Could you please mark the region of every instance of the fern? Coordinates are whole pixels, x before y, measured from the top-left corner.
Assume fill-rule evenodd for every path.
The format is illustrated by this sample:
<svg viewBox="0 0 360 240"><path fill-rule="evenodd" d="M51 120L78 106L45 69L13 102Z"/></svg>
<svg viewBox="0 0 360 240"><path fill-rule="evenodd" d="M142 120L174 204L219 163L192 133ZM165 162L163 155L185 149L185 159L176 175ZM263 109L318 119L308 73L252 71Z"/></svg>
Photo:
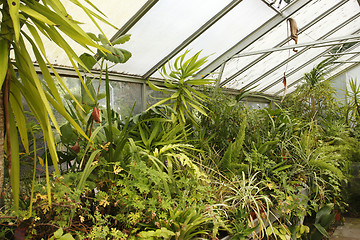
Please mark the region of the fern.
<svg viewBox="0 0 360 240"><path fill-rule="evenodd" d="M317 168L321 170L327 170L331 172L337 177L340 179L344 179L344 176L341 170L333 164L330 162L324 160L320 158L321 159L313 159L309 161L309 164L313 167Z"/></svg>
<svg viewBox="0 0 360 240"><path fill-rule="evenodd" d="M225 152L224 155L219 164L219 169L224 170L230 169L234 167L239 164L239 159L242 154L243 147L245 136L246 122L246 118L244 118L240 126L239 131L236 137L235 141L230 143L229 146Z"/></svg>

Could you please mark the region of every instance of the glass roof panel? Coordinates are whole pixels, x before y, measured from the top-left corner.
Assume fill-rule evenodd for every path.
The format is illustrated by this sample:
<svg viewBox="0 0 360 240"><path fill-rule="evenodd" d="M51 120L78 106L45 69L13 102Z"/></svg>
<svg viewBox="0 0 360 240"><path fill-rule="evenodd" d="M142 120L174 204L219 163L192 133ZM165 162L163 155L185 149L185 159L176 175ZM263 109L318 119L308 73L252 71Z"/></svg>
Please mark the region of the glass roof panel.
<svg viewBox="0 0 360 240"><path fill-rule="evenodd" d="M302 29L308 25L310 26L315 16L320 16L321 14L318 10L326 11L336 5L339 2L336 0L321 0L317 1L313 1L308 4L299 11L295 13L292 17L296 20L300 33L299 39L299 43L304 42L307 40L312 39L301 35ZM289 34L288 31L288 26L286 21L284 21L281 23L254 43L248 47L242 52L249 52L256 51L262 49L266 49L271 48L277 45L281 42L285 40ZM251 56L243 57L240 59L236 58L228 61L222 79L223 82L225 80L260 56L260 55ZM293 41L290 42L293 44Z"/></svg>
<svg viewBox="0 0 360 240"><path fill-rule="evenodd" d="M289 74L296 69L300 68L300 66L304 64L313 58L315 58L320 55L324 53L328 50L329 51L331 47L320 47L316 48L313 48L307 51L287 64L286 72L289 79ZM358 30L358 26L360 26L360 16L336 32L329 36L329 38L333 38L351 34L354 33L354 30ZM256 90L261 90L271 83L276 82L274 81L279 80L278 84L282 85L281 81L284 70L280 69L273 72L266 77L266 81L262 82ZM306 72L308 72L306 66L299 69L301 75ZM265 93L272 93L275 91L269 88ZM313 62L309 63L310 66L314 65ZM314 61L315 62L316 58Z"/></svg>
<svg viewBox="0 0 360 240"><path fill-rule="evenodd" d="M130 41L122 46L132 53L132 58L125 64L117 65L113 70L120 72L142 75L170 52L183 41L228 4L231 0L225 0L221 1L215 0L208 0L205 5L203 0L184 0L180 1L162 0L157 3L129 32L132 36Z"/></svg>
<svg viewBox="0 0 360 240"><path fill-rule="evenodd" d="M357 53L360 52L360 45L352 50L354 52L358 52L355 54L349 54L343 55L335 60L335 62L339 62L337 66L338 67L334 67L333 71L330 72L331 75L335 75L342 71L348 67L353 66L351 65L357 64L354 62L360 62L360 54ZM350 63L345 63L345 62L349 62Z"/></svg>
<svg viewBox="0 0 360 240"><path fill-rule="evenodd" d="M312 63L305 66L300 70L302 71L297 71L296 73L286 77L287 82L286 80L288 86L289 86L300 79L304 76L304 73L309 72L311 71L313 67L320 63L321 61L325 59L326 58L319 58L315 60ZM282 81L281 81L273 87L264 92L270 94L274 94L279 91L283 91L284 87ZM326 50L326 48L322 48L322 51Z"/></svg>
<svg viewBox="0 0 360 240"><path fill-rule="evenodd" d="M283 61L295 54L292 50L288 51L284 51L271 53L268 57L256 64L251 68L245 71L225 86L227 87L239 89L245 86L249 83L255 80L261 80L256 85L260 84L256 90L260 90L270 83L274 81L274 76L281 77L286 68L286 64L282 64ZM302 42L311 42L317 39L319 39L325 36L331 38L352 34L356 30L360 23L359 19L354 20L352 23L347 25L335 33L329 36L328 32L351 17L351 16L360 11L356 1L349 1L348 3L343 5L335 11L331 13L325 18L314 24L309 29L298 35ZM314 50L312 54L308 53L302 62L296 58L292 62L302 64L313 57L313 54L318 54L320 50ZM222 81L233 74L228 67L226 66ZM234 70L235 61L243 66L242 58L232 60L230 65ZM239 79L238 83L235 82ZM286 34L282 35L286 37ZM297 50L301 51L301 48ZM267 74L271 74L268 77ZM332 7L333 5L328 6Z"/></svg>
<svg viewBox="0 0 360 240"><path fill-rule="evenodd" d="M98 1L93 1L94 5L106 16L101 15L104 19L108 21L115 26L119 28L123 26L148 0L130 0L132 1L124 0L96 0ZM76 17L75 19L81 22L84 21L85 24L80 26L87 32L92 32L96 34L100 33L100 32L95 25L91 23L89 18L80 8L76 7L69 1L63 1L64 5L68 10L70 15ZM114 35L117 30L102 21L98 20L99 25L109 39ZM88 5L84 4L86 6L93 10L93 8Z"/></svg>
<svg viewBox="0 0 360 240"><path fill-rule="evenodd" d="M279 84L283 85L282 80L285 71L287 78L288 79L293 78L291 77L297 74L295 73L300 73L298 74L302 75L310 69L310 71L312 67L317 60L317 59L303 67L298 71L295 71L302 65L310 60L314 57L322 53L328 49L330 47L323 47L321 48L313 48L306 51L301 55L298 57L294 59L284 66L268 75L264 80L265 81L260 82L256 88L253 90L258 91L259 91L263 89L268 86L268 85L277 82L275 81L279 81L278 85ZM273 92L272 88L268 89L270 90L266 90L266 93ZM291 72L295 72L292 75ZM323 60L322 58L320 61Z"/></svg>
<svg viewBox="0 0 360 240"><path fill-rule="evenodd" d="M187 46L186 49L191 49L192 54L202 50L202 56L208 56L208 63L215 59L221 54L251 33L276 14L276 12L270 8L260 0L244 0L239 4L199 37ZM151 77L160 77L160 74L154 73ZM185 51L181 51L178 55L173 58L174 59ZM256 12L252 10L256 8Z"/></svg>
<svg viewBox="0 0 360 240"><path fill-rule="evenodd" d="M299 80L304 76L304 72L308 72L321 61L325 59L325 57L323 57L306 66L306 67L303 72L298 72L290 77L287 78L287 82L288 86L292 84L294 82ZM340 72L351 65L351 63L347 64L337 64L339 63L332 65L329 72L326 77L328 77L332 76ZM348 54L344 55L341 55L337 60L336 58L335 62L341 61L340 62L348 60L353 61L357 60L356 59L357 58L359 60L358 56L355 59L354 57L355 54ZM272 94L283 90L283 83L276 85L274 88L270 89ZM360 50L360 46L359 46L355 48L350 51L359 52ZM296 89L294 88L288 88L294 90Z"/></svg>

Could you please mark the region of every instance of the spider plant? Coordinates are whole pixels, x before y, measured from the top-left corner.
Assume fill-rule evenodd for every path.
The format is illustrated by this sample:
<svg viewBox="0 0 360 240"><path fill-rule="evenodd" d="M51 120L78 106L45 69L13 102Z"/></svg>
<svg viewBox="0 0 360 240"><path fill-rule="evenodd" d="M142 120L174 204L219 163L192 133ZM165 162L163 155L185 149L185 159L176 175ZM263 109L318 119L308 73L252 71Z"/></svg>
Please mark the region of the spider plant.
<svg viewBox="0 0 360 240"><path fill-rule="evenodd" d="M351 78L349 82L350 91L346 89L346 97L348 97L347 109L346 114L346 121L349 126L357 125L359 120L360 112L360 86L357 82L357 79Z"/></svg>
<svg viewBox="0 0 360 240"><path fill-rule="evenodd" d="M268 196L261 194L265 187L265 183L261 180L256 179L259 172L252 174L249 171L248 178L243 171L240 176L234 175L232 179L226 185L222 194L224 197L224 202L230 206L235 209L241 209L245 211L250 214L248 219L248 223L251 228L258 227L258 231L259 237L265 236L267 226L270 225L271 227L271 216L274 216L270 209L272 203ZM258 234L254 232L252 233L254 236Z"/></svg>

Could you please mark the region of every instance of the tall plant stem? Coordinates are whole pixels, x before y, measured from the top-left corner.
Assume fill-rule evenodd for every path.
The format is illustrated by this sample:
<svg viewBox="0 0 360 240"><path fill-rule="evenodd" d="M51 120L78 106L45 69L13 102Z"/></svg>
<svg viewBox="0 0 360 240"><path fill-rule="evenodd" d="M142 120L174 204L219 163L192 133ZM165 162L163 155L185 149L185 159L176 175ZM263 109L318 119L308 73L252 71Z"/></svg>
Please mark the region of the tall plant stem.
<svg viewBox="0 0 360 240"><path fill-rule="evenodd" d="M4 118L4 107L3 102L4 104L3 97L3 91L1 91L0 94L0 197L2 194L4 179L4 141L5 137Z"/></svg>
<svg viewBox="0 0 360 240"><path fill-rule="evenodd" d="M313 119L315 118L316 110L316 104L314 96L310 96L311 106L311 118Z"/></svg>

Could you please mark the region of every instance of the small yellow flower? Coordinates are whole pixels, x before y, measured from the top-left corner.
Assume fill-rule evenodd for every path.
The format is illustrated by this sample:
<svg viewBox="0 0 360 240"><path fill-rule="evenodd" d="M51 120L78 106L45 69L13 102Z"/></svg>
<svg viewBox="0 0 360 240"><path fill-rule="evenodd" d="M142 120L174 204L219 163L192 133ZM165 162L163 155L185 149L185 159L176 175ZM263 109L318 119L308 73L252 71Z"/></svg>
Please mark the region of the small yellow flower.
<svg viewBox="0 0 360 240"><path fill-rule="evenodd" d="M84 222L85 218L84 217L80 215L79 217L82 224Z"/></svg>
<svg viewBox="0 0 360 240"><path fill-rule="evenodd" d="M273 182L269 182L271 183L267 183L266 186L271 190L276 186Z"/></svg>
<svg viewBox="0 0 360 240"><path fill-rule="evenodd" d="M119 166L113 166L114 171L114 175L115 173L116 175L120 173L123 169Z"/></svg>
<svg viewBox="0 0 360 240"><path fill-rule="evenodd" d="M100 145L101 147L102 148L107 151L108 151L108 148L110 144L110 142L108 142L103 146L104 145Z"/></svg>
<svg viewBox="0 0 360 240"><path fill-rule="evenodd" d="M104 197L106 198L100 200L99 205L105 207L110 204L108 200L107 202L108 196Z"/></svg>
<svg viewBox="0 0 360 240"><path fill-rule="evenodd" d="M50 209L50 205L45 205L41 207L42 210L45 215Z"/></svg>

